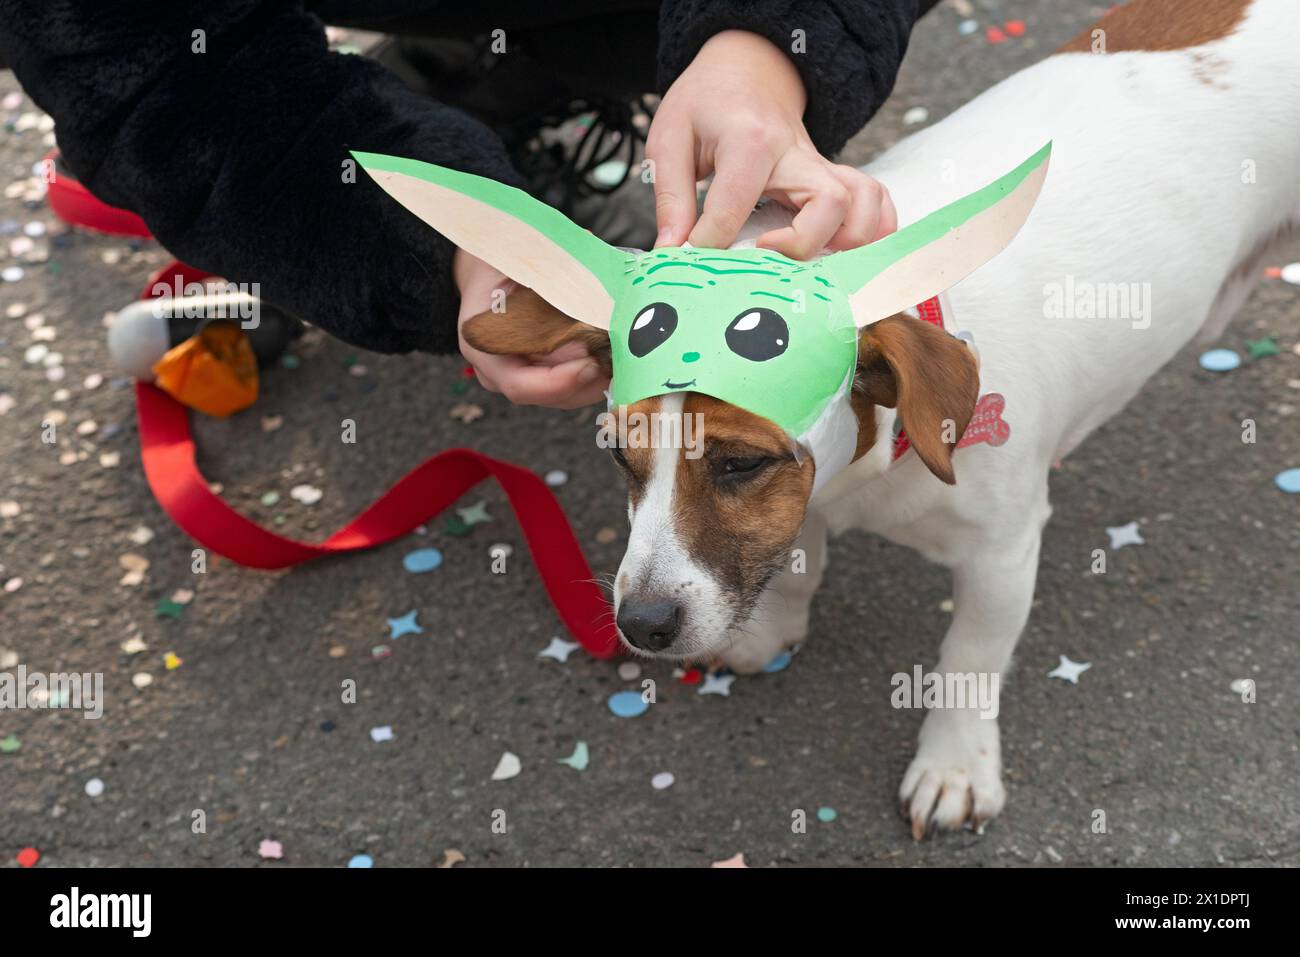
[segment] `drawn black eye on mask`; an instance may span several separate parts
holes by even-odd
[[[655,303],[645,307],[636,317],[628,336],[628,348],[631,354],[638,358],[646,356],[669,338],[678,326],[678,314],[674,307],[665,303]]]
[[[726,342],[730,350],[743,358],[757,362],[769,360],[785,352],[789,342],[789,332],[787,324],[777,312],[766,308],[754,308],[744,312],[733,320],[727,328],[725,334]]]

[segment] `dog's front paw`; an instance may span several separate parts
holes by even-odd
[[[903,777],[899,793],[904,817],[910,819],[913,838],[920,841],[932,830],[952,830],[969,824],[977,830],[1001,811],[1005,803],[1005,792],[1001,779],[999,734],[996,719],[982,719],[977,712],[966,710],[934,711],[928,714],[922,726],[917,753]]]

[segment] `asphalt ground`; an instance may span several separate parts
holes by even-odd
[[[561,630],[501,492],[487,484],[460,504],[485,502],[492,521],[458,538],[438,519],[421,535],[375,551],[268,574],[213,560],[203,575],[191,573],[191,543],[157,507],[140,472],[132,393],[110,368],[101,317],[131,301],[166,254],[155,246],[78,233],[35,243],[50,255],[0,287],[0,389],[13,403],[0,418],[0,500],[9,504],[0,520],[0,580],[22,583],[0,594],[0,670],[102,672],[106,691],[101,720],[65,710],[0,710],[0,861],[34,846],[47,866],[339,866],[364,853],[379,867],[434,865],[455,848],[470,866],[705,866],[743,852],[748,865],[1295,865],[1300,859],[1297,500],[1274,487],[1276,473],[1299,465],[1300,287],[1266,279],[1219,344],[1276,336],[1281,353],[1221,375],[1200,370],[1192,344],[1055,473],[1035,606],[1001,703],[1007,810],[980,835],[965,831],[914,844],[896,808],[896,786],[911,756],[921,714],[890,707],[890,674],[933,663],[947,620],[948,574],[906,550],[858,533],[836,540],[807,645],[784,672],[736,680],[729,696],[700,695],[657,664],[643,670],[658,683],[658,702],[639,719],[616,718],[605,705],[611,693],[639,686],[577,651],[563,664],[537,655]],[[623,493],[613,465],[593,447],[594,415],[515,407],[475,386],[461,396],[459,357],[367,355],[313,331],[292,349],[298,366],[268,371],[256,407],[223,421],[196,419],[201,467],[229,504],[286,534],[319,541],[425,456],[458,444],[570,478],[556,491],[597,574],[616,569],[626,534]],[[996,45],[958,30],[961,16],[945,4],[918,27],[893,99],[848,151],[859,163],[906,134],[905,111],[922,105],[933,123],[992,83],[1036,60],[1090,22],[1103,4],[1005,2],[1001,15],[1025,21],[1025,36]],[[0,181],[22,181],[46,149],[41,129],[0,132]],[[1105,528],[1138,520],[1147,544],[1112,552],[1107,575],[1090,573],[1092,549],[1107,545]],[[0,221],[56,223],[47,206],[0,199]],[[403,554],[430,545],[443,551],[443,566],[420,576],[403,570]],[[1093,665],[1074,685],[1047,677],[1062,654]],[[415,609],[424,632],[389,641],[386,620]],[[62,382],[24,354],[40,343],[61,354]],[[176,618],[158,617],[157,604],[183,588],[195,593]],[[503,751],[519,755],[523,772],[508,781],[490,780]],[[139,585],[121,585],[126,553],[150,562]],[[40,441],[50,411],[67,413],[55,446]],[[507,574],[492,574],[490,546],[512,544]],[[585,771],[560,763],[581,740],[590,748]],[[309,507],[289,497],[303,483],[324,493]],[[469,424],[449,415],[463,401],[485,412]],[[1239,678],[1257,682],[1253,705],[1231,689]],[[356,420],[357,443],[339,442],[342,419]],[[1257,420],[1258,442],[1242,444],[1242,419]],[[281,862],[259,857],[265,840],[281,844]],[[356,704],[340,701],[346,680],[356,681]],[[40,313],[53,341],[27,327]],[[676,782],[658,791],[650,779],[664,771]],[[121,645],[138,637],[148,649],[127,655]],[[981,29],[992,22],[988,6],[975,5]],[[371,729],[388,726],[393,740],[374,742]],[[791,827],[797,810],[809,817],[805,833]],[[1294,243],[1275,265],[1300,259]],[[4,72],[0,96],[18,88]]]

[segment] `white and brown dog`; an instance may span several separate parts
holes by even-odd
[[[737,671],[752,672],[807,636],[810,603],[825,565],[827,535],[856,527],[880,534],[953,569],[955,607],[936,670],[944,674],[1003,674],[1029,614],[1048,503],[1048,469],[1123,406],[1196,332],[1217,336],[1247,297],[1272,245],[1300,221],[1300,7],[1295,0],[1133,0],[1052,56],[997,85],[932,128],[915,134],[863,169],[890,189],[903,226],[989,182],[1051,140],[1053,167],[1032,216],[1007,251],[947,292],[946,327],[972,333],[981,365],[960,341],[913,317],[896,315],[862,331],[853,402],[859,425],[856,459],[811,497],[813,469],[792,454],[788,438],[772,423],[701,394],[678,394],[640,402],[633,410],[668,415],[703,412],[705,454],[692,458],[679,446],[615,451],[630,486],[630,541],[615,582],[616,619],[626,642],[643,653],[697,661],[720,657]],[[1004,807],[998,724],[971,707],[930,710],[899,793],[915,834],[989,820]],[[486,313],[467,324],[465,337],[477,348],[496,353],[542,353],[572,338],[607,356],[606,333],[571,321],[526,292],[502,315]],[[948,419],[966,425],[980,394],[1004,395],[1011,440],[955,449],[939,425]],[[770,228],[780,212],[769,206],[755,214],[742,240]],[[893,428],[901,417],[914,452],[893,459]],[[792,569],[792,549],[807,561]]]

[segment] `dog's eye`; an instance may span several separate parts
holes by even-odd
[[[628,348],[632,355],[639,358],[648,354],[669,338],[678,326],[678,314],[674,307],[665,303],[656,303],[647,306],[639,312],[633,322],[628,338]]]
[[[748,310],[735,318],[727,328],[725,336],[728,347],[739,356],[757,362],[765,361],[780,355],[787,349],[789,341],[789,331],[786,323],[779,314],[770,309],[760,307]]]
[[[728,457],[722,461],[719,476],[720,481],[731,483],[744,481],[757,475],[770,460],[762,456],[752,456],[748,457]]]

